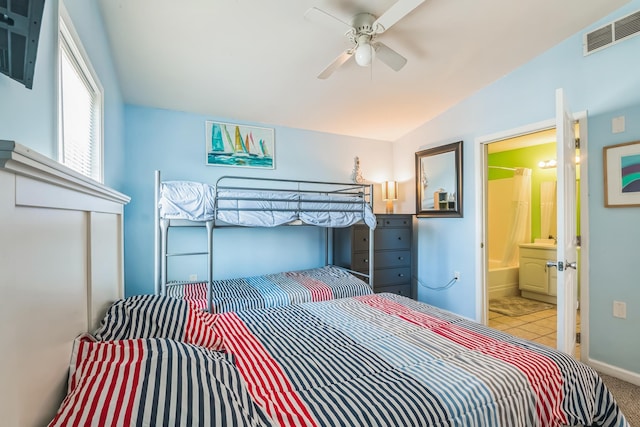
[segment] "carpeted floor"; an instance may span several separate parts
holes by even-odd
[[[490,300],[489,303],[489,310],[509,316],[521,316],[532,313],[553,308],[553,304],[546,303],[524,298],[517,296],[509,296]]]
[[[607,387],[611,392],[626,418],[631,427],[640,427],[640,387],[611,376],[600,373],[600,375]]]

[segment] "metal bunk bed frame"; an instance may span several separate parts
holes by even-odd
[[[257,211],[262,209],[254,208],[222,208],[218,206],[218,200],[232,200],[232,198],[219,198],[219,192],[226,190],[249,190],[288,193],[329,195],[327,194],[348,195],[362,197],[362,205],[363,219],[366,204],[370,204],[373,210],[373,184],[361,184],[315,181],[232,176],[222,176],[217,179],[215,186],[214,214],[212,220],[195,221],[184,219],[170,219],[162,218],[160,210],[161,182],[160,170],[155,170],[155,185],[154,246],[155,250],[154,265],[154,274],[155,294],[160,295],[165,295],[168,284],[168,258],[179,256],[198,256],[207,255],[207,311],[212,312],[212,297],[211,292],[213,280],[213,230],[218,227],[243,227],[238,225],[217,221],[218,211],[229,210],[244,211]],[[207,234],[207,246],[206,251],[168,253],[168,230],[173,227],[205,227]],[[369,286],[373,288],[374,257],[372,256],[374,244],[374,229],[369,227],[369,270],[367,274],[340,267],[352,273],[368,279]],[[331,265],[333,261],[333,227],[325,227],[325,265]],[[279,184],[282,188],[276,188],[221,185],[225,181],[234,181],[255,182],[270,184]],[[353,212],[356,210],[334,209],[305,209],[306,212]],[[341,204],[345,201],[333,200],[335,201],[307,199],[303,202],[321,202],[331,204]],[[291,202],[289,198],[279,199],[268,198],[273,202]],[[297,221],[283,225],[300,225],[315,226]],[[242,198],[243,201],[260,201],[265,200],[260,198]],[[202,279],[195,282],[179,282],[180,285],[202,283]],[[271,209],[271,211],[293,212],[293,209]],[[313,186],[323,186],[326,188],[313,190]],[[299,200],[297,211],[300,211]],[[307,189],[300,188],[308,185]]]

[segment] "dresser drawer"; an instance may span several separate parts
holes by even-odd
[[[353,246],[354,251],[369,251],[369,236],[370,232],[368,227],[356,226],[353,232],[354,233],[353,238],[354,239]]]
[[[377,218],[377,227],[407,227],[411,225],[411,217],[410,216],[403,218]]]
[[[411,243],[411,230],[402,228],[391,228],[387,229],[381,228],[383,229],[376,229],[375,234],[375,241],[374,241],[376,250],[397,249],[410,249]]]
[[[394,251],[376,252],[374,259],[376,268],[402,267],[406,266],[410,266],[411,260],[411,254],[410,250],[402,250],[400,251]]]
[[[410,283],[411,277],[411,271],[410,267],[403,267],[399,268],[393,268],[378,270],[377,268],[374,272],[374,287],[377,288],[380,286],[384,286],[397,284]]]
[[[406,267],[411,266],[411,254],[410,250],[403,250],[401,251],[394,251],[378,252],[374,254],[375,269],[381,268]],[[367,250],[366,252],[358,252],[353,254],[352,263],[352,268],[357,271],[368,271],[369,265],[369,254]],[[381,273],[376,272],[376,276]]]
[[[396,294],[401,295],[407,297],[411,297],[411,288],[410,284],[404,284],[402,285],[389,286],[381,287],[375,287],[375,293],[383,293],[383,292]]]
[[[352,264],[351,268],[356,271],[364,272],[368,273],[369,267],[369,252],[359,252],[353,254]]]

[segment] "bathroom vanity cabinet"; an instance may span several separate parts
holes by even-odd
[[[556,304],[557,286],[557,271],[555,267],[546,267],[547,261],[556,261],[556,245],[532,244],[520,244],[519,275],[519,288],[523,297]]]

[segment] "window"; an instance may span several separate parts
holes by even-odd
[[[103,90],[75,32],[70,24],[70,20],[61,5],[59,27],[59,137],[58,160],[65,165],[72,169],[97,181],[102,182],[102,138]]]

